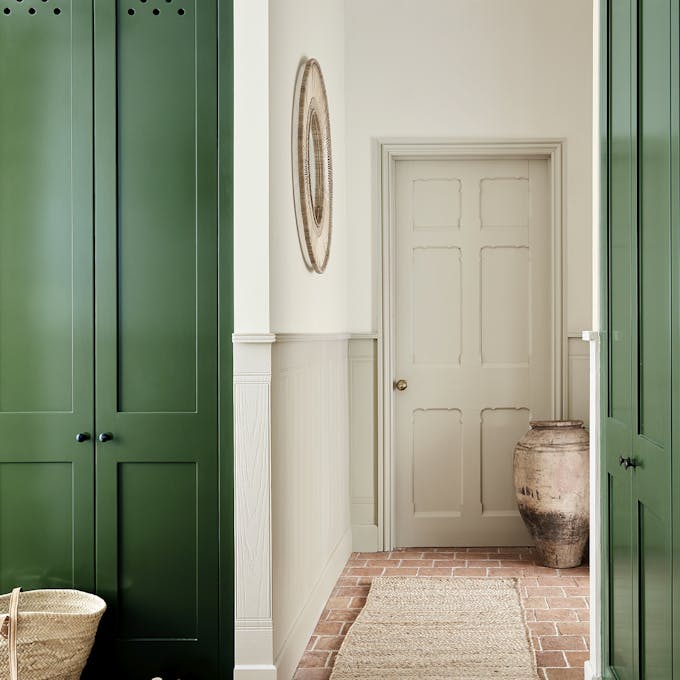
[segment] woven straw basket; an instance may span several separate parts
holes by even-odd
[[[88,659],[100,620],[106,608],[105,602],[97,596],[74,590],[37,590],[19,594],[21,589],[17,588],[9,595],[0,596],[0,678],[12,680],[78,680]]]

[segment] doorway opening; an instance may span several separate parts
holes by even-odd
[[[382,451],[383,549],[413,546],[490,546],[527,544],[528,537],[515,506],[512,484],[512,448],[533,418],[562,418],[568,395],[563,309],[563,144],[562,140],[470,142],[394,140],[380,142],[381,173],[382,327],[379,337],[380,430]],[[448,480],[461,479],[455,489]]]

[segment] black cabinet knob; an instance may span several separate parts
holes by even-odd
[[[107,432],[103,432],[99,434],[98,439],[99,441],[103,443],[109,441],[113,439],[113,435]]]
[[[86,441],[90,440],[90,434],[85,432],[81,432],[76,434],[75,439],[78,443],[86,442]]]
[[[626,457],[620,456],[618,461],[620,466],[623,466],[625,470],[632,468],[637,468],[637,463],[630,457]]]

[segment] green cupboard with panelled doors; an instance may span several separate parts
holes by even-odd
[[[231,677],[233,649],[231,279],[232,7],[228,0],[0,0],[0,593],[15,588],[77,588],[99,593],[109,604],[86,676],[92,678],[211,680]]]
[[[606,676],[623,680],[671,680],[680,678],[679,538],[680,476],[679,472],[680,414],[680,344],[680,170],[678,150],[680,57],[678,39],[678,0],[609,0],[602,3],[602,126],[603,134],[602,195],[602,254],[603,326],[601,362],[602,483],[603,561],[603,656]]]

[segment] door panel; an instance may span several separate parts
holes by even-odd
[[[528,428],[529,419],[550,417],[552,401],[549,196],[546,160],[467,160],[398,161],[396,173],[396,275],[395,378],[406,378],[409,388],[395,395],[397,434],[397,545],[526,545],[530,539],[517,510],[512,479],[512,456],[515,443]]]
[[[640,678],[650,680],[662,680],[674,677],[672,666],[672,629],[671,570],[668,541],[668,517],[657,515],[645,505],[639,505],[640,577]]]
[[[645,680],[672,678],[671,546],[670,541],[671,486],[670,327],[671,169],[671,132],[670,128],[671,0],[656,0],[652,2],[638,2],[638,19],[639,202],[638,245],[638,426],[633,442],[633,453],[638,465],[633,472],[636,500],[639,505],[638,519],[639,583],[639,617],[640,679]]]
[[[93,442],[77,443],[74,438],[77,432],[93,432],[92,224],[92,16],[90,3],[79,0],[62,0],[48,5],[0,1],[0,162],[0,593],[18,585],[25,587],[94,588]]]
[[[672,47],[672,3],[668,0],[645,2],[637,0],[612,0],[609,7],[609,140],[607,330],[603,363],[607,368],[604,431],[608,483],[609,553],[608,605],[609,663],[620,680],[666,680],[673,677],[672,661],[671,512],[671,324],[671,196],[672,192],[671,65],[677,55]],[[631,458],[635,466],[621,467],[620,456]]]
[[[609,526],[609,571],[608,575],[610,590],[608,617],[610,622],[608,653],[611,665],[620,680],[631,680],[635,677],[634,672],[635,662],[632,641],[634,618],[637,614],[637,609],[634,604],[632,585],[638,567],[634,562],[632,548],[632,535],[634,524],[631,480],[622,475],[609,474],[608,500],[609,514],[608,520]]]
[[[633,397],[633,375],[635,368],[633,345],[635,339],[634,312],[636,306],[635,221],[637,197],[635,172],[636,154],[635,129],[636,121],[634,64],[632,35],[636,24],[636,14],[632,9],[630,0],[610,0],[608,22],[610,39],[609,43],[608,198],[607,243],[607,331],[604,339],[602,363],[607,369],[607,378],[601,382],[606,388],[602,428],[605,447],[605,464],[608,493],[607,497],[609,585],[607,610],[609,663],[619,680],[633,680],[636,676],[637,645],[634,641],[637,629],[638,606],[633,586],[637,573],[637,559],[634,543],[637,521],[637,511],[633,498],[633,476],[619,465],[619,456],[632,456],[632,440],[635,423]]]
[[[217,418],[217,140],[216,3],[149,4],[127,0],[116,5],[103,0],[95,3],[95,29],[98,64],[95,120],[99,152],[97,159],[96,287],[97,303],[97,431],[111,433],[113,440],[97,444],[97,587],[113,607],[108,623],[117,641],[117,670],[106,663],[107,671],[133,679],[172,675],[183,679],[217,677],[218,583]]]

